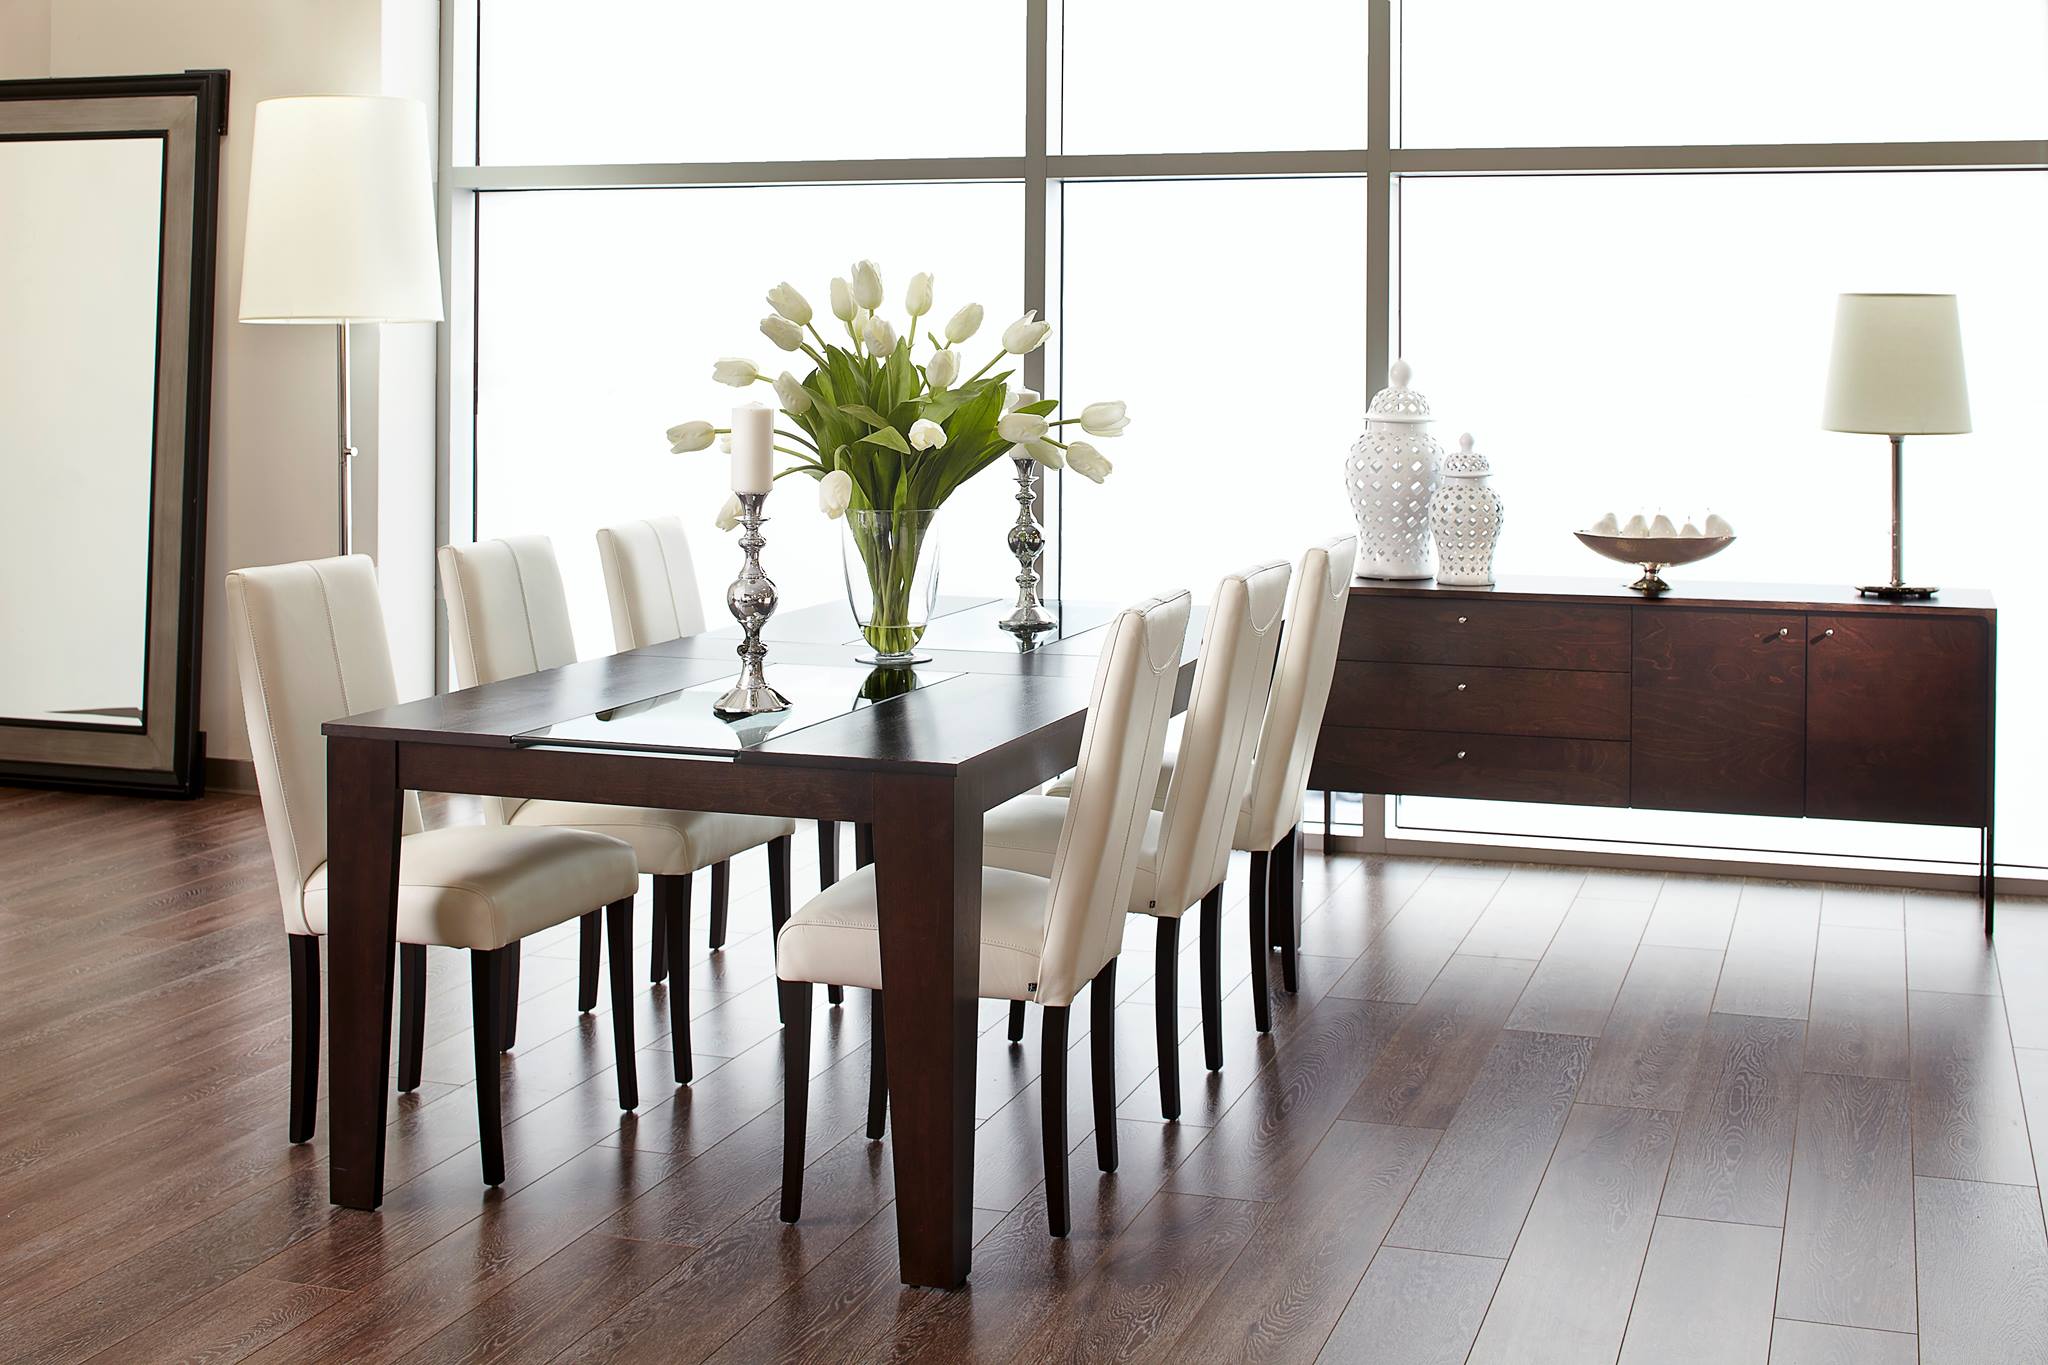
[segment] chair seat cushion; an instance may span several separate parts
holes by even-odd
[[[618,839],[579,829],[464,826],[413,833],[401,839],[398,898],[398,940],[406,943],[493,950],[636,893],[639,871],[631,847]],[[311,931],[324,934],[327,928],[329,863],[322,862],[310,875],[302,892],[303,913]]]
[[[1240,811],[1233,834],[1233,848],[1242,851],[1268,851],[1267,846],[1253,842],[1250,830],[1250,799],[1248,794],[1244,807]],[[1155,793],[1153,807],[1155,812],[1163,811],[1174,772],[1176,751],[1170,746],[1164,755],[1160,781]],[[1057,780],[1046,788],[1045,796],[1064,799],[1072,794],[1072,773]]]
[[[1057,796],[1024,794],[985,814],[983,862],[989,867],[1009,869],[1049,878],[1067,811],[1067,799]],[[1161,828],[1161,814],[1149,812],[1128,908],[1131,913],[1179,915],[1186,907],[1161,908],[1153,903],[1156,884],[1155,863]]]
[[[795,912],[779,934],[776,969],[782,979],[875,989],[881,988],[877,895],[873,866],[860,869],[824,891]],[[1042,877],[998,868],[983,868],[979,995],[988,999],[1033,1000],[1044,943],[1050,883]]]
[[[627,842],[635,851],[641,872],[655,875],[680,875],[696,872],[775,839],[794,834],[795,824],[789,818],[593,804],[552,800],[531,800],[518,804],[510,818],[511,827],[570,827],[598,832]]]

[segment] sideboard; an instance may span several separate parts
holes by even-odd
[[[1987,934],[1992,926],[1996,610],[1988,593],[1954,589],[1924,602],[1865,599],[1849,588],[1762,584],[1683,583],[1654,598],[1596,578],[1505,578],[1487,589],[1358,580],[1351,589],[1332,692],[1310,779],[1317,789],[1973,827],[1980,831],[1979,885]]]

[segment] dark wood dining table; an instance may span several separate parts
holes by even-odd
[[[983,812],[1065,771],[1076,759],[1096,658],[1113,612],[1106,604],[1056,603],[1062,626],[1027,648],[995,626],[1006,605],[993,598],[941,597],[914,670],[873,671],[855,661],[866,650],[843,602],[784,613],[768,623],[767,677],[792,698],[790,711],[728,723],[709,710],[738,671],[731,627],[328,722],[330,1197],[336,1205],[373,1210],[382,1201],[402,794],[409,789],[849,821],[870,826],[878,892],[900,1263],[905,1284],[949,1288],[965,1283],[970,1267]],[[1200,631],[1189,626],[1175,711],[1185,707]]]

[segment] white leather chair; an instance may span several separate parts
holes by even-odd
[[[1054,1237],[1068,1233],[1066,1068],[1069,1007],[1083,987],[1091,984],[1091,1044],[1098,1165],[1106,1172],[1116,1169],[1114,1057],[1114,973],[1151,793],[1159,768],[1190,606],[1186,592],[1123,610],[1108,628],[1109,641],[1097,668],[1071,797],[1048,878],[994,867],[982,869],[981,997],[1036,1001],[1044,1006],[1041,1110],[1048,1216]],[[781,1217],[795,1223],[801,1206],[810,1059],[812,983],[835,983],[875,990],[876,1019],[883,1017],[878,892],[873,868],[861,868],[799,909],[780,932],[777,958],[784,1006],[785,1125]],[[871,1096],[883,1095],[887,1068],[880,1026],[875,1031]],[[879,1136],[878,1113],[871,1099],[870,1136]]]
[[[312,1136],[320,1048],[319,941],[328,923],[326,720],[395,704],[398,696],[372,562],[355,556],[240,570],[226,576],[227,601],[249,734],[290,949],[293,1020],[290,1137],[297,1143]],[[511,1005],[508,951],[523,937],[582,915],[593,906],[608,907],[613,942],[629,944],[637,871],[631,846],[605,835],[569,829],[464,827],[424,830],[416,795],[404,795],[397,902],[397,937],[421,965],[414,1001],[423,1001],[425,945],[471,949],[478,1104],[484,1179],[493,1185],[503,1182],[497,1059]],[[615,956],[611,983],[621,1107],[637,1106],[630,976]],[[414,1019],[411,1066],[417,1083],[418,1021]]]
[[[679,962],[669,1000],[676,1080],[687,1084],[693,1072],[689,1040],[688,973],[685,966],[692,874],[754,847],[767,845],[772,916],[778,926],[787,915],[790,902],[790,839],[795,825],[786,818],[607,805],[556,800],[489,797],[483,801],[488,822],[517,828],[562,827],[596,830],[632,845],[641,871],[652,875],[656,935],[651,976],[658,981],[666,974],[666,946],[672,937]],[[570,664],[577,659],[564,588],[549,540],[528,535],[439,548],[439,571],[448,608],[457,684],[466,688]],[[593,920],[583,921],[579,1004],[586,1010],[595,1006],[598,947]],[[714,946],[723,940],[723,904],[714,904]]]
[[[1206,622],[1193,690],[1183,723],[1177,763],[1162,810],[1149,813],[1128,911],[1156,917],[1155,1002],[1162,1116],[1171,1121],[1180,1116],[1178,962],[1180,917],[1198,902],[1201,908],[1200,994],[1206,1066],[1212,1071],[1222,1067],[1220,916],[1232,838],[1251,783],[1253,754],[1273,680],[1290,568],[1278,560],[1227,576],[1219,584]],[[1048,875],[1066,820],[1068,797],[1024,794],[987,813],[984,823],[985,865]],[[1255,968],[1264,966],[1262,945],[1254,953]],[[1013,1018],[1012,1037],[1021,1037],[1020,1021]]]

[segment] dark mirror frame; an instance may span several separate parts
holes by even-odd
[[[180,74],[0,81],[0,141],[42,141],[122,136],[162,138],[164,145],[164,197],[159,233],[158,334],[147,594],[147,626],[141,727],[45,722],[0,717],[0,783],[188,796],[203,790],[204,754],[198,716],[219,181],[228,106],[228,72],[194,71]]]

